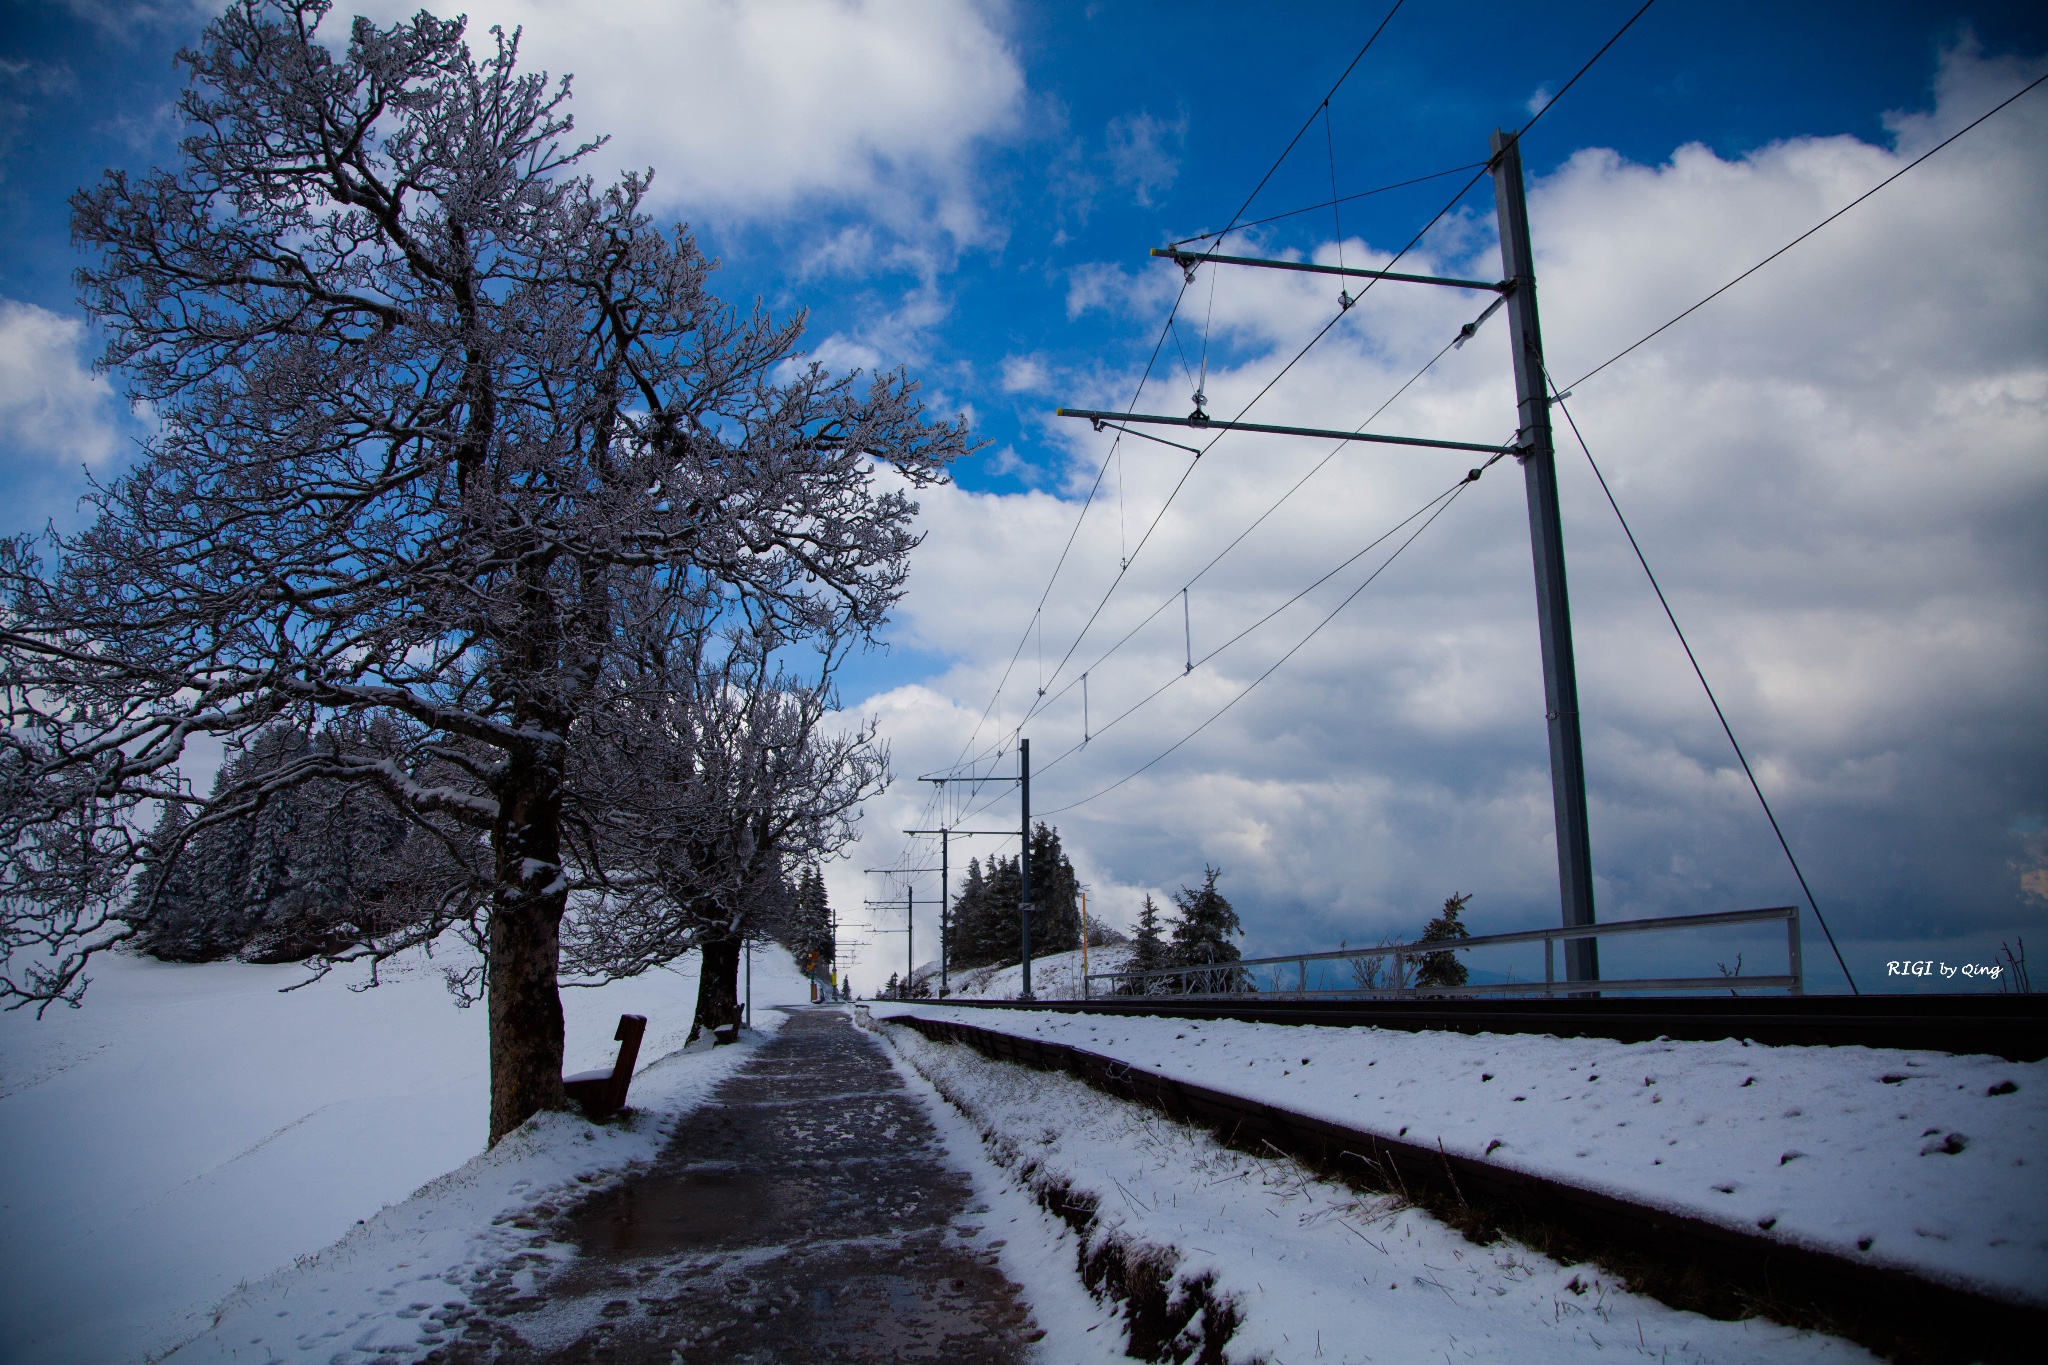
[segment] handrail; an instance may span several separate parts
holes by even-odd
[[[1449,951],[1537,942],[1545,944],[1545,981],[1425,988],[1430,995],[1555,993],[1559,991],[1728,988],[1733,980],[1752,988],[1786,988],[1795,994],[1803,994],[1803,969],[1799,938],[1799,911],[1797,905],[1746,910],[1660,917],[1437,940],[1429,940],[1152,969],[1088,974],[1083,977],[1083,996],[1091,995],[1089,983],[1100,980],[1132,983],[1157,979],[1183,979],[1295,963],[1302,964],[1304,983],[1301,990],[1260,992],[1277,998],[1299,996],[1363,996],[1408,995],[1418,989],[1401,983],[1400,960]],[[1622,981],[1555,981],[1552,944],[1611,935],[1676,930],[1783,920],[1787,930],[1788,973],[1781,976],[1737,978],[1653,978]],[[1311,962],[1350,961],[1378,957],[1396,958],[1395,983],[1385,987],[1306,989],[1306,965]]]

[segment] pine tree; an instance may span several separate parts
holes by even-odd
[[[1074,868],[1065,854],[1057,830],[1041,822],[1035,826],[1031,849],[1032,915],[1031,949],[1034,958],[1078,950],[1080,943],[1079,886]]]
[[[1159,910],[1152,897],[1148,894],[1144,897],[1133,940],[1133,949],[1128,962],[1127,970],[1134,973],[1155,970],[1167,965],[1167,946],[1163,939]],[[1146,994],[1153,982],[1127,980],[1124,987],[1130,994]]]
[[[1221,870],[1212,866],[1205,869],[1204,884],[1198,889],[1184,887],[1173,896],[1179,913],[1173,925],[1168,952],[1168,965],[1176,967],[1213,967],[1238,962],[1242,953],[1230,939],[1243,933],[1236,911],[1215,887]],[[1238,991],[1250,988],[1241,970],[1202,971],[1198,984],[1202,990]]]
[[[959,891],[955,894],[947,928],[950,965],[955,969],[979,965],[973,946],[979,939],[979,921],[985,912],[986,888],[982,867],[978,858],[970,858]]]
[[[241,809],[210,811],[209,821],[193,831],[183,810],[169,806],[151,840],[157,858],[168,858],[144,949],[163,960],[197,962],[236,957],[263,964],[297,961],[366,941],[402,921],[404,914],[392,898],[398,858],[411,830],[403,816],[373,788],[322,778],[284,787]],[[224,794],[295,764],[343,751],[343,738],[332,731],[313,738],[291,725],[276,725],[261,731],[223,763],[213,786],[212,805],[219,807]],[[153,888],[154,868],[138,886],[138,902]],[[352,737],[373,744],[374,734]]]
[[[1452,951],[1429,953],[1424,957],[1418,970],[1415,984],[1419,987],[1452,987],[1466,985],[1469,978],[1468,968],[1458,960]],[[1419,942],[1434,942],[1469,937],[1468,933],[1460,918],[1462,910],[1472,897],[1468,895],[1452,895],[1444,903],[1442,913],[1427,924],[1420,938]]]
[[[806,865],[801,871],[790,894],[787,917],[780,937],[800,965],[813,974],[829,972],[836,959],[832,914],[822,873],[816,865]]]
[[[985,867],[971,858],[965,883],[955,900],[950,934],[951,964],[959,968],[1014,964],[1022,960],[1021,873],[1018,857],[991,857]],[[1080,948],[1079,888],[1076,874],[1062,847],[1057,830],[1041,823],[1034,830],[1031,848],[1032,919],[1031,938],[1033,958]]]
[[[1020,960],[1021,935],[1019,909],[1021,884],[1017,858],[991,857],[982,869],[974,900],[965,906],[955,928],[956,961],[962,968],[1013,964]]]

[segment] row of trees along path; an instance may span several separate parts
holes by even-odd
[[[800,359],[800,325],[729,307],[709,291],[712,267],[687,231],[654,221],[640,174],[600,185],[575,168],[599,143],[572,136],[568,83],[518,69],[516,34],[467,39],[460,20],[355,21],[344,44],[316,36],[327,0],[239,0],[183,55],[185,136],[175,165],[136,178],[116,171],[72,199],[83,301],[108,340],[103,360],[161,423],[130,471],[92,490],[88,530],[0,544],[0,901],[9,1002],[77,1001],[91,954],[147,933],[182,853],[208,829],[319,781],[374,793],[408,829],[382,922],[317,962],[384,956],[457,927],[475,940],[490,1020],[492,1141],[563,1098],[559,972],[616,976],[702,947],[712,1011],[734,1019],[734,972],[751,914],[785,894],[788,870],[845,838],[848,812],[884,775],[873,733],[826,735],[836,663],[875,632],[905,582],[918,489],[971,447],[964,425],[928,419],[904,374],[834,376]],[[178,776],[195,740],[240,745],[281,724],[301,736],[201,799]]]

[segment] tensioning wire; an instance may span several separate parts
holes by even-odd
[[[1861,994],[1770,805],[1733,730],[1659,582],[1581,432],[1562,397],[1552,383],[1553,402],[1564,415],[1626,537],[1693,669],[1789,864],[1852,989],[1852,994]]]
[[[2044,74],[1919,156],[1897,171],[1704,297],[1587,372],[1563,390],[1568,393],[1688,316],[1803,242],[1919,165],[2048,80],[2048,74]]]

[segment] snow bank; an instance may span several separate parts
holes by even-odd
[[[98,963],[83,1009],[0,1015],[0,1256],[0,1340],[16,1358],[104,1365],[161,1353],[209,1326],[222,1295],[350,1234],[324,1261],[361,1260],[393,1216],[378,1212],[474,1157],[496,1176],[468,1175],[465,1198],[498,1210],[513,1182],[534,1198],[552,1182],[637,1160],[653,1133],[597,1132],[575,1119],[550,1119],[549,1139],[523,1134],[478,1159],[487,1135],[487,1062],[484,1008],[456,1009],[434,963],[417,957],[387,965],[378,989],[356,992],[338,977],[283,995],[302,970],[231,963],[181,966],[115,955]],[[661,1059],[680,1045],[695,1006],[695,965],[597,989],[564,991],[569,1070],[610,1065],[619,1013],[649,1015],[640,1076],[689,1069]],[[780,953],[760,952],[754,965],[758,1024],[776,1021],[768,1005],[807,998],[805,987]],[[573,1140],[575,1160],[516,1171],[534,1142],[550,1151]],[[636,1079],[631,1103],[640,1108],[659,1092]]]
[[[1016,1000],[1022,993],[1022,965],[1002,967],[984,967],[952,972],[951,979],[954,994],[969,999]],[[1082,994],[1082,953],[1078,950],[1033,959],[1032,984],[1035,995],[1047,998],[1080,998]],[[1086,971],[1090,975],[1121,970],[1132,952],[1129,944],[1090,947]]]
[[[877,1017],[910,1011],[1054,1041],[1305,1114],[1474,1157],[1778,1238],[1975,1287],[2017,1301],[2048,1305],[2048,1063],[2013,1064],[1994,1058],[1853,1047],[1760,1047],[1736,1041],[1635,1043],[1529,1035],[1414,1033],[1392,1030],[976,1010],[913,1002],[876,1006]]]
[[[1506,1242],[1482,1248],[1423,1212],[1316,1179],[1291,1160],[1265,1160],[1224,1148],[1206,1134],[1066,1078],[990,1061],[965,1048],[934,1044],[905,1028],[882,1028],[883,1035],[983,1132],[992,1156],[1018,1180],[1086,1226],[1074,1255],[1099,1277],[1111,1266],[1166,1267],[1171,1297],[1185,1314],[1200,1300],[1213,1305],[1210,1322],[1236,1315],[1224,1352],[1231,1361],[1474,1360],[1575,1363],[1609,1347],[1662,1360],[1752,1362],[1867,1361],[1873,1358],[1851,1343],[1758,1320],[1719,1322],[1615,1288],[1594,1266],[1563,1266]],[[1169,1306],[1168,1325],[1187,1347],[1205,1330],[1200,1316],[1179,1327]],[[877,1020],[915,1008],[876,1005]]]

